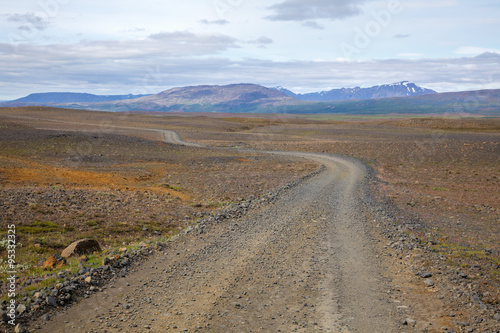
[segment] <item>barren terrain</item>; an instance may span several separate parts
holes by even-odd
[[[270,204],[255,205],[242,218],[208,225],[204,234],[191,233],[170,242],[168,248],[126,278],[116,280],[107,288],[68,310],[68,314],[31,326],[56,331],[65,323],[71,331],[187,331],[310,331],[471,331],[496,332],[498,327],[499,277],[499,121],[494,119],[432,119],[341,121],[329,119],[292,118],[280,115],[261,117],[195,117],[102,113],[25,108],[2,110],[2,144],[2,197],[11,211],[4,217],[23,225],[42,216],[47,220],[66,221],[64,202],[90,195],[91,209],[82,209],[81,204],[69,205],[69,213],[103,214],[84,227],[87,215],[61,227],[99,230],[88,234],[108,244],[114,243],[98,231],[112,232],[108,223],[129,217],[129,226],[122,225],[124,233],[141,225],[127,242],[153,236],[151,230],[162,234],[212,210],[251,195],[260,196],[325,164],[326,169],[280,193]],[[203,146],[233,148],[226,150],[163,144],[163,130],[175,130],[183,139]],[[305,159],[294,153],[262,155],[242,149],[327,153],[318,157]],[[349,158],[330,158],[327,154],[338,154],[360,158],[374,173]],[[77,143],[100,140],[82,154]],[[63,140],[69,149],[62,153],[51,140]],[[24,203],[29,196],[43,203],[43,207]],[[23,141],[20,133],[40,140]]]

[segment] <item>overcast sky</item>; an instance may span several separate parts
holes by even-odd
[[[186,0],[25,0],[21,1],[2,1],[0,19],[0,100],[19,98],[33,92],[71,91],[100,94],[155,93],[177,86],[208,84],[255,83],[271,87],[280,85],[296,92],[317,91],[343,87],[368,86],[407,80],[440,92],[500,88],[500,2],[495,0]]]

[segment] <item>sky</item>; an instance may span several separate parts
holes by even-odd
[[[0,100],[9,100],[40,92],[84,92],[104,95],[115,94],[153,94],[174,87],[207,84],[255,83],[269,87],[282,86],[297,93],[303,93],[345,87],[362,87],[406,81],[441,92],[488,89],[500,89],[500,2],[496,0],[191,0],[180,1],[163,0],[25,0],[21,1],[2,1],[0,17]]]

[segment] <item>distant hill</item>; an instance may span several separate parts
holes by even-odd
[[[296,94],[289,90],[282,87],[278,87],[274,88],[281,91],[287,95],[304,101],[314,101],[318,102],[348,100],[358,100],[380,98],[403,97],[417,96],[437,93],[436,91],[429,89],[423,88],[413,83],[406,81],[401,81],[403,82],[383,85],[379,85],[368,88],[359,88],[361,87],[335,89],[327,91],[317,92],[302,94]]]
[[[304,105],[299,105],[276,108],[273,112],[281,112],[293,114],[343,114],[366,115],[389,114],[443,114],[459,116],[470,115],[500,116],[500,89],[495,90],[487,90],[460,92],[441,93],[409,97],[400,97],[373,99],[336,101],[326,102],[309,102]]]
[[[0,103],[0,106],[28,106],[33,105],[52,106],[69,103],[91,103],[111,101],[115,101],[138,98],[149,95],[134,95],[130,94],[126,95],[97,95],[85,93],[59,92],[52,92],[50,93],[34,93],[22,98],[11,101]]]
[[[206,112],[318,114],[326,113],[375,115],[380,114],[426,114],[483,115],[500,116],[500,90],[488,90],[446,93],[438,93],[417,86],[408,82],[401,82],[396,84],[363,88],[343,89],[343,100],[329,101],[307,101],[293,97],[293,93],[285,89],[269,88],[255,84],[207,85],[174,88],[152,95],[138,97],[131,95],[102,96],[87,94],[59,93],[47,94],[33,94],[23,99],[0,104],[0,106],[15,106],[40,105],[102,111],[139,111],[162,112]],[[359,99],[344,99],[356,96]],[[395,95],[401,97],[385,97]],[[407,96],[413,93],[417,96]],[[65,97],[67,102],[62,102]],[[349,89],[351,94],[346,93]]]
[[[277,90],[254,84],[233,84],[224,86],[212,85],[205,85],[174,88],[161,92],[157,94],[135,99],[115,102],[95,103],[88,105],[88,107],[111,111],[130,111],[134,110],[149,111],[175,111],[198,112],[259,112],[263,109],[267,109],[279,106],[297,104],[298,100],[283,93]]]

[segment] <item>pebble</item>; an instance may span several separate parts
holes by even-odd
[[[20,324],[20,323],[16,325],[14,329],[14,332],[17,333],[25,333],[27,332],[25,328]]]
[[[431,279],[426,279],[424,282],[425,286],[427,287],[431,287],[435,285],[434,281]]]
[[[411,318],[407,318],[403,321],[403,325],[406,325],[410,327],[415,327],[416,323],[416,320],[410,319]]]
[[[25,305],[24,304],[20,304],[18,305],[16,310],[19,315],[22,315],[27,309]]]

